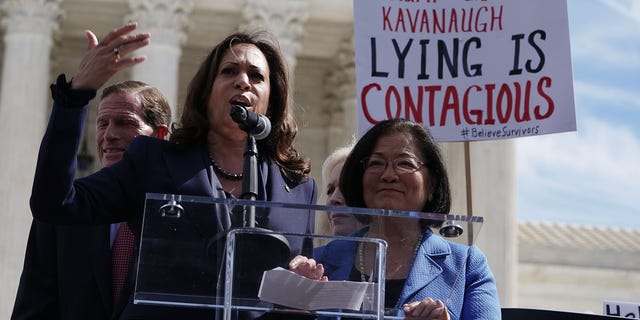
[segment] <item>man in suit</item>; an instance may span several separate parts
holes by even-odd
[[[113,314],[119,314],[128,301],[128,295],[123,293],[124,301],[114,301],[112,294],[112,265],[111,254],[119,225],[79,226],[59,226],[33,220],[28,240],[24,266],[11,319],[111,319]],[[98,106],[96,124],[96,141],[98,157],[103,167],[111,166],[121,159],[126,148],[137,135],[153,136],[162,140],[166,137],[171,119],[171,111],[167,101],[160,91],[144,83],[136,81],[125,81],[105,88]]]

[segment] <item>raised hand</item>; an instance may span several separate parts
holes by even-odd
[[[142,47],[148,45],[150,40],[150,33],[144,33],[132,34],[131,32],[137,28],[137,22],[124,25],[113,30],[100,41],[91,30],[85,31],[88,41],[88,49],[82,60],[76,73],[73,77],[71,84],[72,89],[91,89],[96,90],[103,86],[116,72],[134,65],[145,60],[146,56],[137,56],[127,57],[127,55]]]

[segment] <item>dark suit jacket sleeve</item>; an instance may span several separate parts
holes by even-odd
[[[56,252],[55,231],[54,226],[33,220],[28,239],[23,271],[21,276],[11,320],[41,319],[59,319],[58,300],[58,287],[56,265]]]
[[[136,170],[134,162],[126,153],[121,162],[109,168],[105,168],[90,176],[74,181],[74,176],[76,169],[76,157],[81,141],[84,122],[88,106],[78,108],[61,105],[55,101],[46,131],[40,147],[30,202],[32,214],[36,219],[57,224],[97,225],[129,220],[132,210],[141,208],[143,199],[131,200],[138,195],[133,193],[139,185],[134,174]],[[138,144],[140,151],[139,155],[145,155],[144,145]],[[134,203],[139,207],[131,207]],[[135,145],[135,140],[130,146]]]
[[[95,95],[95,90],[71,90],[70,83],[66,82],[64,75],[60,75],[55,84],[51,86],[52,97],[54,102],[48,125],[40,147],[30,202],[32,214],[39,219],[51,222],[65,221],[73,212],[78,216],[68,220],[81,220],[82,213],[75,211],[77,204],[73,202],[75,196],[74,177],[77,161],[77,153],[82,139],[83,129],[89,102]],[[85,210],[84,215],[90,215]]]

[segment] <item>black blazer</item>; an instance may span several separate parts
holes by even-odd
[[[55,224],[92,225],[108,228],[105,224],[127,220],[134,234],[139,237],[146,193],[161,193],[219,197],[225,197],[225,193],[215,175],[211,173],[206,147],[195,145],[176,148],[165,141],[144,136],[137,137],[131,144],[120,162],[87,177],[74,180],[73,174],[76,164],[75,158],[81,137],[87,106],[80,108],[58,106],[55,102],[48,126],[40,148],[30,203],[33,215],[36,219]],[[295,184],[283,177],[277,166],[264,158],[259,165],[260,188],[258,199],[280,202],[315,204],[317,188],[313,178]],[[87,301],[78,301],[67,295],[48,298],[41,301],[54,301],[69,308],[90,310],[105,309],[105,300],[111,300],[110,275],[110,258],[105,261],[104,256],[111,257],[109,252],[99,259],[92,259],[92,263],[105,263],[107,272],[102,268],[85,268],[84,270],[98,270],[95,276],[87,272],[71,274],[64,269],[53,272],[46,267],[62,257],[51,257],[39,272],[51,275],[57,273],[57,287],[63,287],[81,277],[102,277],[108,272],[108,285],[86,286],[75,291],[83,298],[91,296],[92,290],[108,290],[107,298],[91,299]],[[272,230],[305,233],[313,233],[314,214],[310,213],[303,215],[268,215],[264,226]],[[28,284],[34,275],[23,275],[14,311],[14,318],[20,319],[19,311],[31,308],[28,303],[40,295],[51,296],[47,293],[38,292],[38,285]],[[210,225],[218,230],[228,230],[232,224],[228,215],[212,215]],[[108,230],[106,235],[97,235],[96,246],[106,249],[100,241],[106,241],[108,251]],[[43,239],[30,240],[30,244],[51,241],[51,236],[32,236]],[[291,242],[293,254],[302,250],[302,242]],[[133,282],[130,271],[130,278],[125,287],[125,293],[132,293]],[[121,309],[127,301],[117,303],[113,317],[119,315]],[[69,255],[64,259],[77,260],[81,263],[88,258]],[[54,310],[54,307],[43,305],[42,310]],[[26,255],[32,255],[34,250],[28,247]],[[26,258],[25,263],[39,265]],[[90,242],[83,236],[78,241]],[[25,272],[33,268],[25,266]],[[105,296],[104,292],[95,295]]]
[[[109,247],[109,226],[57,226],[34,220],[31,225],[23,269],[11,319],[86,319],[109,320],[113,312],[111,281],[111,255]]]

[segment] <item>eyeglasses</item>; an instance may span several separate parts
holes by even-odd
[[[392,166],[397,174],[408,174],[413,173],[419,170],[424,164],[423,162],[419,161],[415,158],[411,157],[401,157],[395,159],[391,161]],[[366,173],[377,174],[383,173],[386,169],[389,163],[389,161],[383,158],[375,156],[370,156],[372,157],[367,157],[361,160],[363,166]]]

